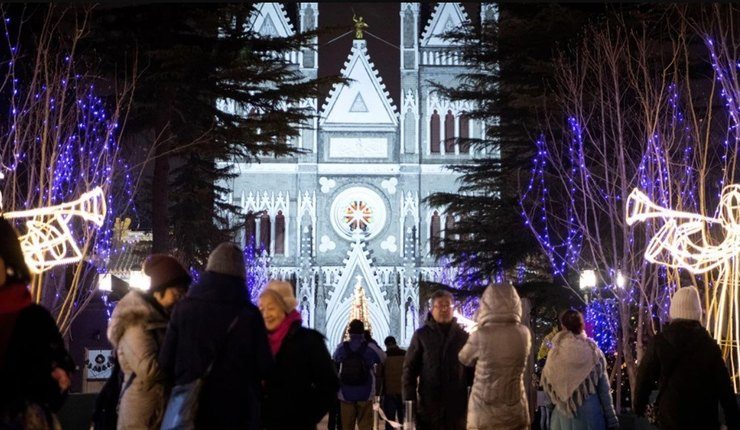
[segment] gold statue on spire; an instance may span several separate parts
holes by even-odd
[[[355,31],[355,39],[363,39],[363,30],[369,27],[369,25],[365,22],[363,17],[361,16],[358,18],[355,13],[354,15],[353,13],[353,19]]]

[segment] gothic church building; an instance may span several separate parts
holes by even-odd
[[[445,281],[451,276],[429,253],[444,238],[445,228],[456,222],[440,208],[428,207],[421,200],[437,191],[457,192],[457,176],[444,165],[468,162],[474,156],[468,148],[455,145],[454,137],[481,137],[484,125],[465,116],[468,105],[449,102],[436,94],[428,81],[454,86],[457,75],[466,70],[452,45],[439,36],[470,18],[461,3],[437,3],[428,18],[421,22],[419,3],[400,3],[400,94],[389,94],[373,63],[373,45],[380,41],[355,37],[340,74],[352,80],[346,85],[336,84],[325,100],[306,100],[307,105],[317,113],[317,120],[291,143],[307,152],[298,156],[253,164],[233,163],[233,170],[239,175],[229,183],[231,202],[241,207],[247,221],[240,236],[244,245],[250,239],[269,252],[271,277],[294,280],[304,324],[325,333],[331,348],[341,341],[357,294],[364,294],[373,337],[379,341],[392,334],[402,345],[406,345],[421,322],[418,280]],[[260,3],[251,23],[262,34],[284,36],[317,28],[320,23],[318,3]],[[317,77],[320,49],[292,53],[288,59],[308,78]],[[481,20],[493,18],[493,6],[483,4],[480,9]],[[291,22],[285,7],[297,8],[296,22]]]

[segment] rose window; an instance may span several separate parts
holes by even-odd
[[[373,210],[363,201],[353,201],[346,209],[345,221],[349,226],[350,230],[360,229],[364,231],[367,230],[368,225],[373,222]]]
[[[370,188],[359,186],[353,186],[345,189],[338,193],[331,204],[331,223],[337,233],[350,240],[357,231],[363,232],[366,240],[376,236],[384,226],[386,219],[386,204],[379,194]]]

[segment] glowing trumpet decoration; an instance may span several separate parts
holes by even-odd
[[[662,220],[663,224],[647,245],[645,256],[646,260],[672,268],[683,268],[694,274],[704,274],[717,269],[717,275],[710,301],[707,305],[706,323],[725,352],[733,351],[729,356],[733,382],[737,385],[740,366],[740,348],[738,344],[740,337],[740,185],[734,184],[723,187],[716,218],[665,208],[655,204],[643,193],[637,189],[633,190],[627,201],[627,224],[631,225],[637,222],[652,219]],[[709,237],[708,232],[711,225],[721,226],[724,237],[720,241]]]
[[[26,233],[20,237],[21,245],[29,269],[36,273],[40,273],[52,267],[77,262],[82,259],[83,255],[70,228],[70,223],[74,217],[79,217],[100,227],[104,221],[107,209],[104,193],[99,186],[92,190],[83,194],[76,200],[49,207],[3,213],[2,216],[8,219],[25,219]]]

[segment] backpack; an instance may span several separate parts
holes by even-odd
[[[94,411],[92,419],[92,429],[97,430],[115,430],[117,426],[118,412],[118,405],[124,380],[124,375],[120,368],[118,360],[114,358],[114,364],[111,370],[111,374],[96,397]]]
[[[367,348],[367,342],[363,342],[357,351],[352,351],[347,340],[343,344],[343,348],[345,352],[345,358],[342,360],[340,370],[340,380],[343,385],[356,386],[360,386],[366,384],[370,375],[370,365],[365,361],[364,354]]]

